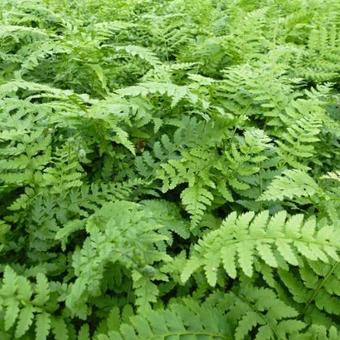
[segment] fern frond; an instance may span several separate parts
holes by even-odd
[[[136,86],[133,86],[117,90],[117,93],[122,96],[133,96],[131,97],[140,96],[147,96],[151,94],[166,95],[172,99],[171,106],[175,107],[181,100],[186,99],[193,104],[197,104],[200,100],[187,86],[181,86],[170,83],[146,82],[148,83],[142,83]],[[201,100],[201,103],[205,106],[209,105],[207,103]]]
[[[153,52],[146,48],[139,46],[127,45],[129,46],[114,46],[114,49],[118,51],[124,51],[129,54],[133,56],[137,56],[146,61],[151,65],[155,67],[160,66],[161,62],[158,58]]]
[[[194,338],[227,339],[230,335],[223,311],[213,308],[206,303],[201,305],[193,301],[184,301],[184,303],[176,303],[172,304],[166,309],[154,310],[147,312],[142,316],[140,315],[131,317],[129,324],[122,324],[118,332],[112,331],[107,334],[98,335],[96,339],[100,340],[117,339],[125,340],[136,339],[166,339],[170,337],[185,338],[189,337]]]
[[[286,170],[279,176],[275,177],[266,190],[260,197],[259,200],[270,200],[274,201],[277,200],[282,201],[285,199],[289,199],[291,200],[302,197],[311,197],[317,194],[322,195],[322,190],[314,180],[306,172],[299,170]]]
[[[338,170],[339,171],[330,172],[325,175],[322,176],[321,179],[325,179],[337,181],[340,181],[340,171]]]
[[[187,188],[182,191],[181,196],[182,202],[186,209],[192,217],[191,218],[193,228],[199,223],[206,209],[210,206],[213,199],[213,196],[210,191],[203,187],[199,185],[195,185]]]
[[[51,322],[52,331],[56,340],[58,340],[69,339],[68,332],[65,322],[62,318],[58,317],[56,317],[52,319]]]
[[[86,302],[90,296],[97,296],[104,271],[104,267],[109,263],[122,263],[127,269],[140,271],[147,265],[151,266],[159,261],[168,261],[169,258],[167,254],[156,249],[155,246],[158,242],[166,240],[168,238],[157,231],[164,227],[157,218],[153,217],[152,211],[147,209],[143,210],[141,206],[135,203],[124,201],[118,201],[118,202],[105,205],[87,221],[87,230],[89,234],[82,248],[75,251],[73,257],[73,264],[77,278],[74,284],[71,285],[71,290],[66,300],[67,305],[74,314],[81,316],[86,315],[87,311]],[[96,273],[96,278],[92,277],[94,272]]]
[[[46,339],[50,330],[50,317],[49,308],[56,308],[52,305],[57,302],[50,301],[50,285],[46,277],[42,274],[37,274],[37,283],[34,288],[31,282],[26,279],[26,277],[19,275],[10,267],[6,266],[4,274],[4,278],[0,287],[0,294],[1,298],[0,309],[4,314],[4,329],[8,334],[12,334],[16,338],[20,338],[27,334],[34,323],[37,337],[42,339]]]
[[[25,339],[89,340],[186,339],[339,339],[339,321],[340,135],[339,87],[340,55],[339,0],[306,1],[128,0],[0,0],[0,340]]]
[[[46,340],[50,332],[51,324],[51,322],[49,314],[45,313],[41,313],[36,316],[35,330],[36,338],[39,339]]]
[[[279,154],[290,166],[305,170],[308,168],[304,164],[315,154],[315,146],[320,141],[320,137],[324,116],[324,109],[317,103],[312,100],[296,100],[291,103],[291,105],[286,108],[286,115],[281,117],[287,127],[285,131],[280,134],[280,139],[278,140],[279,150]]]
[[[251,334],[256,334],[256,338],[275,339],[287,339],[300,333],[306,326],[304,322],[294,319],[299,315],[296,310],[279,299],[273,290],[266,288],[259,288],[241,283],[237,290],[231,292],[224,295],[220,293],[212,296],[212,300],[219,299],[222,306],[228,311],[226,315],[228,322],[232,327],[232,331],[235,339],[244,339]]]
[[[338,339],[340,335],[339,332],[335,326],[332,326],[328,329],[327,327],[320,325],[314,324],[309,327],[306,332],[300,334],[293,339],[299,340],[297,339],[300,339],[305,340],[313,338],[314,339],[320,340],[325,339],[330,340],[334,340]]]
[[[301,258],[320,261],[326,263],[331,259],[337,260],[339,248],[338,235],[332,226],[317,227],[315,218],[304,219],[304,215],[294,215],[287,218],[287,213],[282,211],[269,218],[269,213],[266,211],[256,214],[250,212],[238,216],[234,213],[230,214],[219,229],[212,231],[205,235],[194,248],[193,252],[184,269],[181,277],[183,282],[187,281],[194,271],[203,267],[210,285],[215,286],[217,279],[217,269],[221,264],[228,275],[234,279],[237,275],[238,266],[250,278],[253,274],[253,268],[254,262],[260,259],[270,266],[286,268],[287,264],[297,266]]]
[[[331,315],[339,315],[339,301],[338,297],[340,294],[339,288],[340,268],[339,262],[332,262],[329,264],[322,264],[319,262],[308,261],[303,267],[299,268],[298,274],[297,276],[287,271],[279,270],[278,274],[280,279],[290,292],[293,300],[302,305],[301,312],[309,322],[313,323],[321,316],[314,312],[318,311],[319,314],[324,314],[325,319]]]

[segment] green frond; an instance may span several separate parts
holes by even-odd
[[[210,191],[203,187],[199,185],[193,185],[195,186],[189,187],[182,191],[181,196],[182,202],[186,209],[192,217],[191,221],[194,228],[201,220],[205,210],[210,206],[213,199],[213,196]]]
[[[327,179],[336,181],[340,181],[340,171],[338,170],[339,171],[330,172],[325,175],[322,176],[321,179]]]
[[[279,267],[286,268],[287,264],[297,266],[301,258],[306,258],[310,260],[318,260],[327,264],[330,259],[338,260],[339,243],[338,234],[333,226],[325,226],[318,228],[315,218],[304,219],[303,215],[294,215],[289,218],[284,210],[269,218],[268,210],[256,215],[250,212],[240,215],[233,213],[224,221],[219,229],[207,233],[194,248],[193,252],[184,269],[181,276],[183,283],[199,268],[203,267],[210,285],[215,286],[217,279],[217,269],[221,264],[229,276],[233,278],[237,277],[237,268],[241,269],[247,276],[252,277],[254,270],[254,263],[258,260],[262,260],[268,265],[275,268]]]
[[[35,330],[36,338],[39,339],[46,340],[50,332],[51,324],[50,316],[46,313],[41,313],[36,316]]]
[[[340,24],[340,4],[338,0],[234,0],[81,0],[0,0],[0,340],[55,340],[212,339],[340,339],[339,315],[340,141]]]
[[[8,334],[12,334],[16,338],[22,338],[25,334],[29,334],[31,328],[34,326],[37,338],[46,339],[50,332],[50,313],[49,308],[53,307],[54,302],[50,300],[50,293],[49,283],[43,274],[38,274],[36,278],[37,283],[35,286],[23,276],[19,275],[10,267],[6,265],[3,279],[0,286],[0,295],[1,297],[0,310],[4,315],[4,329]]]
[[[293,300],[301,304],[301,312],[305,315],[306,321],[313,323],[320,316],[315,312],[317,309],[319,314],[324,314],[324,319],[329,318],[330,323],[330,314],[339,315],[339,298],[340,292],[338,288],[339,284],[339,262],[332,262],[328,264],[321,265],[319,262],[308,262],[305,266],[300,268],[297,276],[292,273],[282,270],[279,271],[279,278],[287,288],[292,295]]]
[[[161,95],[165,95],[172,98],[171,106],[174,107],[182,100],[185,99],[193,104],[197,104],[199,102],[199,98],[186,86],[181,86],[169,83],[147,82],[149,83],[142,83],[136,86],[133,86],[117,90],[117,93],[122,96],[133,96],[131,97],[142,96],[146,97],[149,95],[157,94],[163,96]],[[201,100],[202,104],[206,106],[209,104]]]
[[[227,304],[224,304],[228,310],[227,319],[234,327],[234,335],[236,339],[243,339],[247,337],[249,333],[255,332],[257,338],[274,339],[274,338],[285,339],[300,333],[301,330],[305,328],[306,324],[295,319],[298,314],[296,310],[279,299],[271,289],[265,288],[258,288],[241,285],[239,291],[227,294],[226,299]]]
[[[130,270],[138,271],[133,274],[135,287],[145,292],[147,287],[152,290],[149,301],[143,295],[147,302],[154,302],[154,298],[156,286],[150,281],[145,281],[139,274],[145,266],[154,266],[160,261],[170,261],[169,255],[159,250],[154,246],[161,241],[167,240],[167,236],[158,231],[165,228],[164,222],[169,223],[168,219],[162,220],[152,214],[152,206],[147,204],[143,207],[135,203],[124,201],[105,204],[101,209],[88,220],[86,228],[89,235],[85,241],[82,248],[75,251],[73,255],[73,266],[78,279],[71,286],[70,292],[66,299],[66,303],[72,312],[81,317],[87,313],[86,302],[89,296],[97,296],[100,291],[100,285],[103,278],[105,266],[110,263],[120,263]],[[145,303],[139,302],[143,309],[145,308]],[[92,273],[96,273],[95,280]],[[154,278],[158,278],[155,273]]]
[[[287,170],[280,176],[275,177],[266,190],[260,197],[259,200],[270,200],[274,201],[277,200],[282,201],[286,199],[294,200],[294,199],[302,197],[312,197],[317,194],[322,195],[322,190],[314,180],[306,172],[299,170]]]
[[[222,310],[214,308],[207,303],[201,305],[193,301],[184,301],[184,303],[175,303],[170,305],[167,309],[162,310],[153,310],[140,315],[131,317],[129,323],[121,325],[119,331],[112,331],[107,334],[99,335],[95,338],[99,340],[118,339],[123,340],[134,339],[167,339],[173,337],[180,339],[184,339],[190,337],[194,339],[227,339],[230,335],[225,315]]]

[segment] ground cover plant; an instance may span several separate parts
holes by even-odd
[[[180,340],[209,339],[340,339],[340,108],[340,3],[335,0],[135,0],[46,0],[36,1],[0,0],[0,339],[113,340],[156,339]]]

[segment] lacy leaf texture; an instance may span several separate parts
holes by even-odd
[[[336,0],[46,0],[0,0],[0,340],[220,340],[224,339],[293,340],[340,340],[340,2]]]

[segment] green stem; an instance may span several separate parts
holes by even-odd
[[[316,297],[324,285],[331,276],[339,264],[340,262],[336,262],[330,269],[326,275],[319,283],[317,287],[313,292],[313,293],[307,302],[302,313],[303,316],[307,311],[309,307]]]

